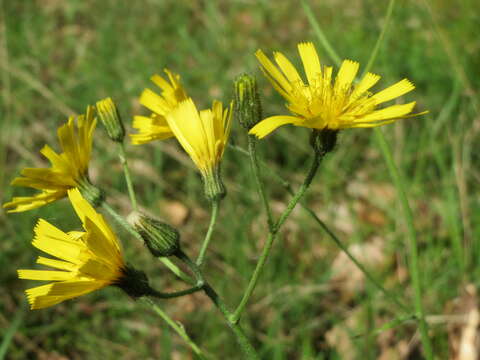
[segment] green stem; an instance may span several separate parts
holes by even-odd
[[[341,241],[325,223],[317,216],[313,210],[303,203],[300,203],[301,207],[318,223],[340,249],[344,251],[359,269],[385,296],[393,301],[408,313],[410,312],[406,305],[402,302],[393,294],[386,290],[364,266],[355,257]],[[269,167],[267,163],[260,161],[260,165],[272,176],[276,178],[287,190],[292,195],[294,195],[294,191],[289,183],[273,170]],[[249,155],[248,151],[238,146],[230,146],[235,150],[245,155]]]
[[[258,355],[243,331],[239,324],[230,321],[232,315],[223,301],[209,283],[205,281],[202,273],[200,269],[183,251],[180,251],[175,255],[188,266],[196,276],[198,281],[197,286],[201,286],[206,295],[209,297],[214,304],[220,311],[226,320],[228,325],[234,334],[236,339],[245,355],[247,359],[259,359]]]
[[[383,134],[380,129],[375,128],[375,137],[378,144],[381,149],[399,197],[404,218],[406,222],[408,235],[409,247],[409,267],[412,283],[414,290],[414,302],[416,315],[419,321],[419,327],[422,343],[426,358],[429,360],[433,359],[433,352],[430,338],[428,334],[428,326],[425,319],[425,315],[422,300],[422,289],[420,277],[418,258],[418,243],[416,233],[413,222],[413,215],[406,194],[406,189],[404,180],[396,166],[393,159],[390,148]]]
[[[144,243],[144,241],[140,234],[120,215],[111,207],[104,200],[101,205],[103,209],[107,211],[119,224],[133,236],[138,240]],[[166,257],[162,257],[158,259],[178,277],[187,283],[193,285],[194,283],[191,278]]]
[[[239,345],[241,349],[244,354],[246,359],[253,360],[258,360],[260,359],[256,351],[238,323],[231,320],[232,316],[231,312],[227,308],[225,304],[212,287],[206,282],[203,288],[205,293],[211,300],[220,311],[226,320],[228,325],[234,334]]]
[[[257,264],[248,284],[245,292],[237,308],[231,318],[232,322],[237,323],[239,320],[250,298],[253,293],[257,283],[265,265],[274,241],[278,232],[299,201],[303,196],[311,183],[319,167],[322,156],[319,152],[315,152],[314,158],[311,166],[303,183],[297,192],[291,200],[268,236]]]
[[[206,252],[211,239],[216,222],[218,213],[219,205],[220,200],[216,199],[217,200],[212,200],[212,209],[210,223],[205,237],[198,256],[196,263],[198,266],[202,266],[204,261]]]
[[[174,292],[166,293],[160,292],[153,289],[151,289],[151,292],[147,295],[153,297],[160,299],[169,299],[173,298],[180,297],[194,293],[200,290],[202,290],[203,284],[203,282],[184,290]]]
[[[182,261],[187,265],[194,274],[197,280],[197,286],[202,286],[204,283],[204,279],[200,269],[198,265],[194,262],[181,250],[179,250],[175,255]]]
[[[282,214],[277,222],[275,226],[275,231],[277,232],[286,220],[297,204],[303,196],[307,190],[311,183],[317,171],[324,154],[318,153],[320,152],[315,152],[314,158],[312,162],[311,167],[305,179],[303,184],[291,200],[287,207]]]
[[[149,304],[156,313],[183,339],[197,356],[202,360],[206,360],[207,358],[202,351],[193,341],[186,332],[184,328],[180,323],[176,322],[171,318],[159,307],[149,298],[144,298],[144,301]]]
[[[265,191],[261,177],[260,168],[256,151],[256,145],[257,141],[255,136],[249,135],[248,138],[248,151],[253,174],[256,182],[257,190],[260,196],[264,206],[267,217],[267,221],[270,233],[273,230],[274,224],[274,220],[270,206]]]
[[[138,211],[138,207],[136,197],[130,172],[128,165],[126,154],[125,147],[123,142],[119,142],[121,143],[118,143],[119,151],[119,158],[121,163],[123,167],[124,174],[128,189],[129,195],[133,210]]]
[[[395,184],[401,203],[409,234],[410,256],[409,266],[415,295],[415,306],[416,316],[419,320],[419,325],[421,340],[427,359],[433,359],[433,353],[430,339],[428,335],[428,327],[425,318],[422,301],[422,290],[419,276],[418,259],[418,248],[416,233],[413,224],[413,216],[406,195],[404,182],[393,161],[390,148],[383,135],[380,129],[376,128],[374,130],[377,142],[380,147],[388,167],[391,176]],[[311,25],[312,25],[324,47],[333,59],[339,64],[340,62],[338,57],[325,36],[314,16],[310,8],[303,2],[304,8]],[[371,56],[367,64],[365,71],[369,71],[375,60],[378,50],[384,39],[385,34],[393,12],[395,0],[390,0],[387,10],[385,23],[380,34]]]

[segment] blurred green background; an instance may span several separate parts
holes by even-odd
[[[38,151],[47,142],[58,150],[56,130],[71,114],[84,112],[85,106],[109,95],[115,99],[128,126],[134,114],[147,113],[137,102],[143,87],[153,87],[148,78],[166,67],[180,73],[190,95],[204,108],[215,98],[230,102],[234,77],[245,71],[257,73],[266,116],[286,112],[281,99],[259,73],[253,52],[260,47],[265,51],[281,50],[297,64],[296,43],[314,40],[324,63],[330,64],[298,1],[230,1],[168,0],[122,1],[2,0],[0,10],[0,79],[1,83],[0,132],[0,197],[3,203],[14,196],[32,192],[7,186],[24,166],[47,166]],[[392,147],[396,163],[404,173],[419,239],[421,278],[425,291],[423,300],[437,359],[458,359],[469,340],[467,331],[477,332],[478,299],[480,248],[479,157],[480,7],[476,0],[398,1],[387,38],[371,71],[383,75],[377,90],[407,76],[418,88],[404,100],[418,100],[418,110],[428,109],[430,114],[381,128]],[[264,359],[421,359],[416,323],[406,321],[391,329],[375,330],[402,315],[398,308],[372,286],[303,210],[297,208],[283,229],[242,323]],[[41,216],[66,231],[80,225],[66,200],[33,211],[8,215],[0,209],[0,356],[13,359],[194,359],[188,347],[151,310],[111,287],[42,311],[27,311],[23,291],[35,283],[17,280],[16,269],[31,267],[38,253],[30,244],[35,221]],[[414,304],[407,264],[406,230],[395,190],[371,130],[342,131],[337,149],[326,159],[305,201],[380,281],[409,304]],[[222,165],[228,192],[206,263],[206,275],[231,306],[237,304],[246,285],[267,231],[246,156],[230,147]],[[189,159],[174,140],[127,148],[140,204],[180,229],[185,252],[196,255],[208,224],[209,206],[203,197],[201,180]],[[319,23],[341,57],[356,60],[365,66],[385,19],[387,1],[362,0],[309,2]],[[194,295],[159,303],[175,319],[182,322],[191,336],[213,359],[240,359],[235,341],[220,315],[203,294]],[[261,158],[295,187],[302,181],[309,155],[308,130],[286,126],[258,144]],[[90,171],[92,179],[107,191],[110,203],[126,216],[131,211],[116,151],[99,126],[95,136],[95,152]],[[136,242],[119,229],[130,262],[147,272],[156,287],[170,292],[183,286]],[[283,210],[289,197],[275,177],[264,175],[275,214]],[[235,123],[230,143],[245,148],[246,138],[243,129]],[[479,357],[478,342],[472,344]]]

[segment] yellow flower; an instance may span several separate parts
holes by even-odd
[[[88,106],[85,115],[78,116],[76,123],[74,117],[70,117],[67,123],[60,127],[57,132],[60,144],[63,152],[58,155],[50,146],[46,145],[40,151],[52,164],[51,168],[24,168],[21,173],[22,177],[15,178],[10,185],[28,187],[42,191],[37,195],[25,197],[15,197],[9,202],[4,204],[3,207],[9,209],[8,212],[20,212],[30,210],[47,204],[53,202],[66,196],[68,190],[88,182],[88,165],[90,160],[91,154],[93,134],[96,124],[94,117],[94,107]]]
[[[147,143],[156,140],[163,140],[174,136],[166,120],[166,115],[174,109],[179,103],[187,98],[186,93],[180,83],[180,76],[166,69],[163,70],[167,75],[170,82],[167,81],[159,75],[154,75],[150,78],[155,84],[161,88],[161,96],[149,89],[145,89],[141,95],[139,102],[153,112],[150,117],[140,116],[134,116],[133,128],[138,129],[139,134],[130,134],[132,143],[136,145]]]
[[[106,222],[81,195],[78,189],[68,190],[68,195],[73,206],[83,225],[84,231],[74,231],[66,233],[40,218],[35,228],[35,236],[32,243],[38,249],[58,259],[53,259],[41,256],[36,260],[38,264],[49,266],[57,270],[18,270],[18,276],[22,279],[49,281],[54,282],[25,290],[32,310],[48,307],[72,298],[80,296],[109,285],[119,283],[124,275],[126,267],[123,260],[121,247],[119,242]]]
[[[180,103],[177,108],[167,115],[166,119],[173,134],[203,174],[211,172],[219,163],[223,155],[229,136],[231,124],[232,106],[228,109],[223,109],[222,103],[218,101],[214,101],[211,109],[198,111],[192,99],[188,99]]]
[[[306,84],[295,68],[281,52],[274,52],[276,67],[260,49],[255,54],[262,67],[263,72],[275,88],[287,101],[286,107],[295,116],[273,116],[265,119],[251,129],[250,133],[262,138],[270,133],[280,126],[290,124],[315,129],[322,129],[339,130],[347,128],[374,127],[391,123],[400,118],[415,116],[420,114],[410,114],[415,105],[415,101],[399,105],[393,105],[377,110],[378,105],[403,95],[413,90],[414,86],[409,80],[404,79],[374,95],[368,90],[378,82],[381,76],[368,72],[357,84],[353,84],[359,68],[359,63],[349,60],[344,60],[334,81],[332,81],[332,66],[321,66],[319,58],[313,43],[298,43],[298,49],[307,79]]]
[[[206,187],[206,193],[209,198],[223,197],[226,194],[219,178],[219,167],[229,136],[231,125],[232,109],[233,103],[227,108],[223,109],[222,103],[218,101],[213,101],[212,109],[198,111],[192,99],[190,98],[182,102],[171,112],[166,116],[166,120],[170,129],[181,145],[189,155],[200,171],[205,181]]]

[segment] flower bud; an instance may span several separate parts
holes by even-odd
[[[244,74],[237,77],[234,83],[235,98],[234,115],[237,120],[245,129],[249,130],[259,122],[262,120],[262,111],[260,98],[259,96],[255,77],[247,74]]]
[[[135,228],[144,240],[146,245],[152,254],[156,257],[164,257],[174,255],[180,248],[180,241],[179,243],[180,236],[177,230],[168,224],[162,222],[151,218],[144,214],[138,214],[137,217],[132,221]]]
[[[122,142],[124,138],[125,134],[125,130],[121,119],[116,106],[112,99],[110,97],[97,102],[96,105],[98,117],[99,117],[106,130],[109,137],[114,141],[118,142]]]

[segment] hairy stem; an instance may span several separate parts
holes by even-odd
[[[274,224],[274,220],[270,206],[266,195],[261,176],[260,168],[256,151],[256,145],[257,141],[255,136],[249,135],[248,138],[248,151],[253,174],[256,182],[257,190],[261,198],[267,217],[267,221],[270,233],[273,230]]]
[[[279,219],[274,225],[272,231],[270,231],[257,264],[248,284],[244,294],[237,308],[231,318],[232,322],[237,323],[248,302],[254,291],[269,255],[274,241],[279,230],[309,187],[319,167],[323,154],[316,151],[311,166],[303,183],[297,192],[291,200]]]
[[[196,263],[198,266],[202,266],[205,259],[206,252],[211,239],[218,215],[219,205],[220,200],[213,200],[212,203],[212,208],[210,222],[208,229],[200,250]]]
[[[187,344],[198,357],[203,360],[207,360],[207,358],[202,351],[189,336],[182,325],[171,318],[158,306],[149,298],[144,298],[144,301],[151,306],[152,309],[172,328]]]
[[[132,179],[128,165],[126,154],[125,147],[123,142],[119,143],[118,142],[119,154],[119,158],[122,165],[127,186],[129,195],[133,210],[138,211],[138,206],[134,189]]]

